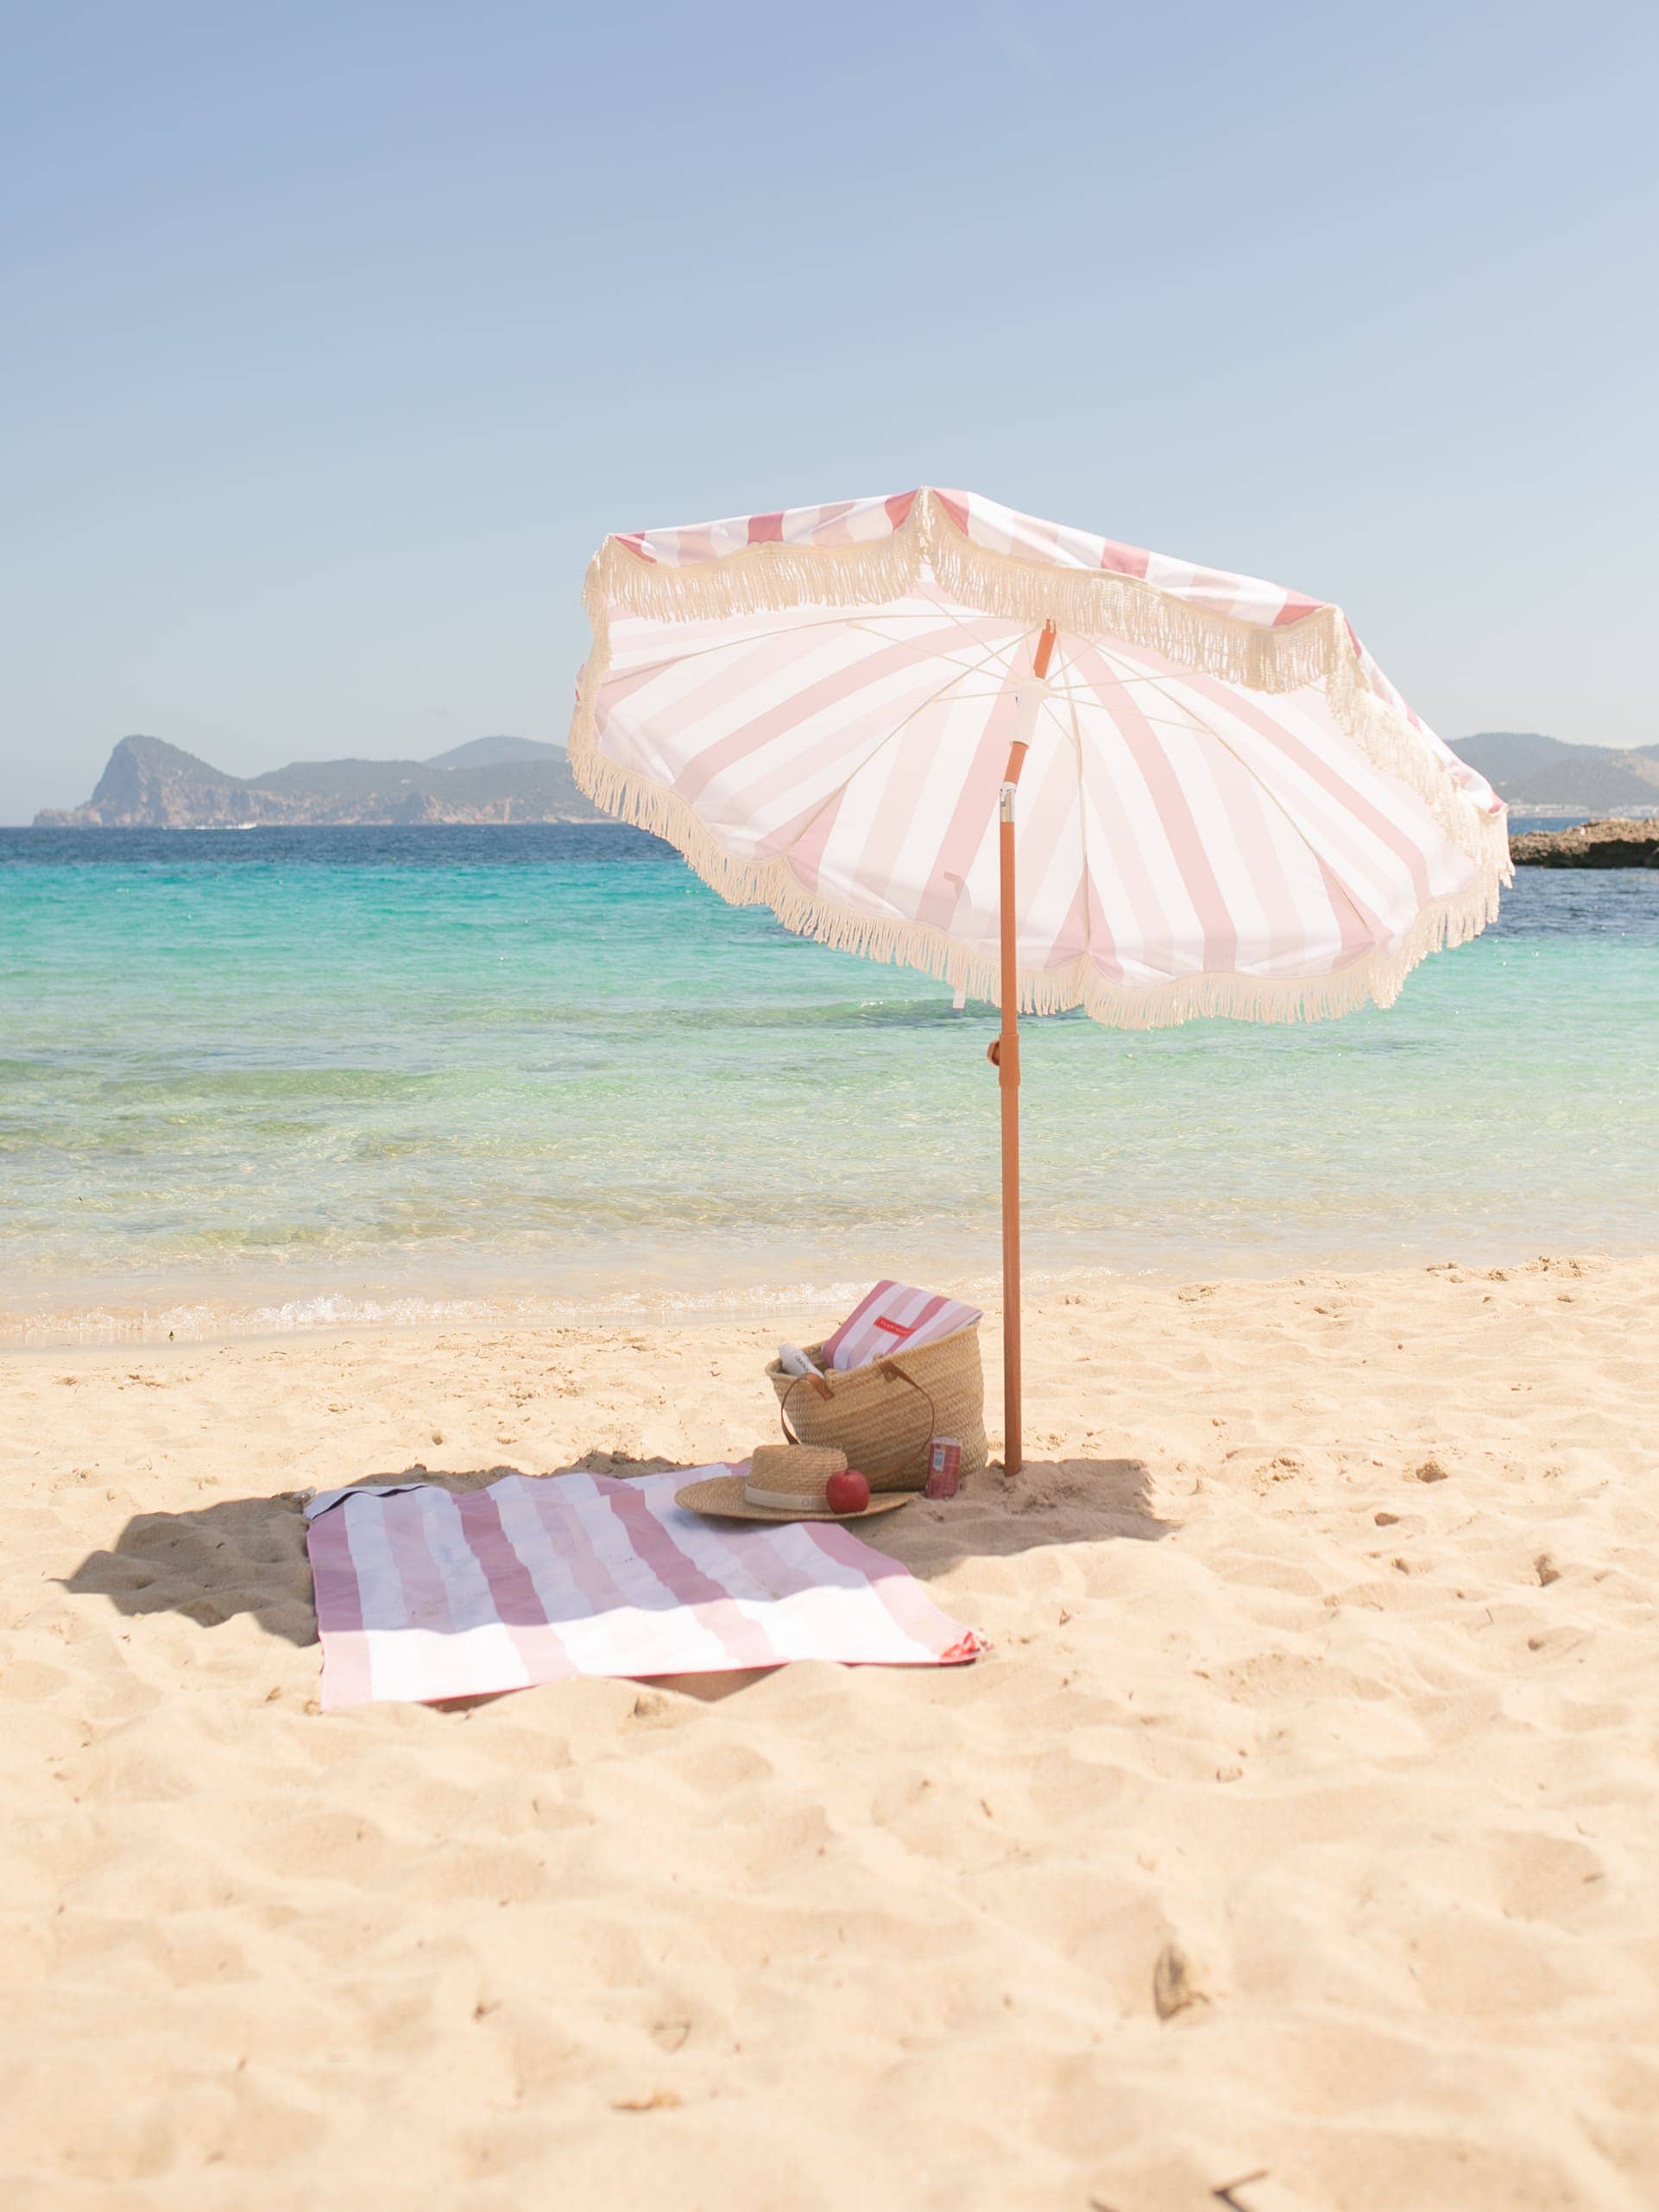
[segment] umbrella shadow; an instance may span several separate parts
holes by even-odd
[[[918,1499],[913,1506],[871,1528],[867,1539],[874,1547],[888,1551],[923,1579],[946,1571],[965,1559],[1012,1557],[1037,1548],[1120,1541],[1157,1541],[1181,1525],[1161,1516],[1153,1508],[1151,1469],[1139,1458],[1069,1458],[1054,1460],[1028,1460],[1012,1481],[996,1462],[966,1482],[956,1497],[945,1503]]]
[[[128,1617],[171,1610],[211,1629],[241,1614],[252,1614],[268,1633],[300,1647],[318,1641],[300,1492],[223,1500],[190,1511],[141,1513],[129,1519],[110,1547],[91,1552],[60,1584],[72,1595],[103,1595]]]
[[[134,1515],[110,1547],[91,1552],[60,1585],[72,1594],[104,1596],[128,1617],[173,1611],[210,1630],[240,1615],[252,1616],[268,1634],[303,1648],[318,1641],[301,1490],[217,1501],[192,1509]],[[956,1499],[943,1503],[923,1500],[858,1532],[924,1579],[968,1556],[1008,1557],[1040,1546],[1161,1538],[1174,1526],[1156,1516],[1149,1502],[1150,1470],[1139,1460],[1071,1459],[1029,1463],[1011,1484],[995,1466],[972,1478]],[[418,1465],[363,1475],[344,1490],[394,1483],[423,1483],[464,1494],[524,1471],[505,1464],[474,1470],[436,1470]],[[661,1458],[640,1461],[596,1450],[575,1463],[593,1472],[620,1476],[667,1472],[677,1463]],[[727,1697],[754,1678],[745,1674],[674,1679],[673,1686],[710,1699]]]
[[[302,1648],[318,1641],[303,1508],[308,1490],[220,1500],[193,1509],[134,1515],[110,1547],[91,1552],[60,1585],[72,1594],[106,1596],[128,1617],[171,1610],[209,1629],[240,1615],[251,1615],[268,1634]],[[389,1483],[429,1483],[458,1492],[480,1488],[520,1470],[506,1465],[475,1471],[434,1471],[418,1465],[365,1475],[340,1488],[356,1489]]]

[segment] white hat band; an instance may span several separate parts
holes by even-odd
[[[750,1504],[784,1510],[828,1509],[824,1490],[779,1492],[759,1488],[746,1481],[744,1493],[745,1501]]]

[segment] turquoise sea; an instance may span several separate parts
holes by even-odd
[[[838,955],[788,935],[764,911],[727,908],[665,848],[618,827],[187,832],[0,831],[0,1342],[203,1335],[344,1319],[677,1310],[739,1301],[816,1308],[879,1271],[962,1288],[990,1284],[998,1266],[997,1091],[983,1054],[995,1017],[923,977]],[[1208,1022],[1153,1034],[1109,1031],[1077,1015],[1026,1024],[1024,1101],[1027,1270],[1039,1276],[1094,1269],[1194,1276],[1649,1248],[1659,1242],[1659,874],[1523,872],[1492,932],[1419,968],[1396,1008],[1303,1030]]]

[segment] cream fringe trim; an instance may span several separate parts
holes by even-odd
[[[845,951],[917,967],[980,999],[998,1002],[999,969],[930,925],[875,917],[808,892],[782,858],[753,865],[732,860],[679,796],[609,761],[597,748],[594,722],[597,691],[609,665],[609,613],[614,607],[656,621],[699,620],[810,604],[867,606],[905,596],[928,570],[958,602],[1036,627],[1051,617],[1062,628],[1145,645],[1182,665],[1259,690],[1277,693],[1322,682],[1334,717],[1378,769],[1410,787],[1479,873],[1470,891],[1426,907],[1397,952],[1373,951],[1328,977],[1278,980],[1217,973],[1144,987],[1108,985],[1084,958],[1060,969],[1020,971],[1019,1010],[1046,1013],[1078,1006],[1112,1026],[1152,1028],[1211,1014],[1259,1022],[1320,1019],[1395,1000],[1406,974],[1431,951],[1467,942],[1497,916],[1499,888],[1512,879],[1504,813],[1485,814],[1425,738],[1370,685],[1339,610],[1327,607],[1294,624],[1270,630],[1178,601],[1134,578],[1051,569],[976,547],[958,531],[934,494],[922,490],[901,529],[871,545],[822,550],[766,543],[681,570],[644,562],[609,539],[590,566],[583,598],[596,642],[583,674],[568,750],[577,782],[602,808],[669,841],[728,903],[767,904],[788,929]]]

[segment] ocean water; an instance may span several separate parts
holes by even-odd
[[[788,935],[762,910],[727,908],[667,848],[621,828],[519,828],[156,833],[0,830],[0,1342],[205,1334],[355,1319],[675,1312],[732,1304],[832,1312],[844,1288],[888,1272],[972,1290],[998,1270],[997,1082],[983,1056],[996,1018],[922,976],[842,956]],[[1659,873],[1523,872],[1494,930],[1417,970],[1396,1007],[1303,1029],[1206,1022],[1159,1033],[1113,1032],[1076,1015],[1026,1023],[1023,1051],[1026,1266],[1037,1279],[1086,1270],[1195,1276],[1650,1248],[1659,1239]]]

